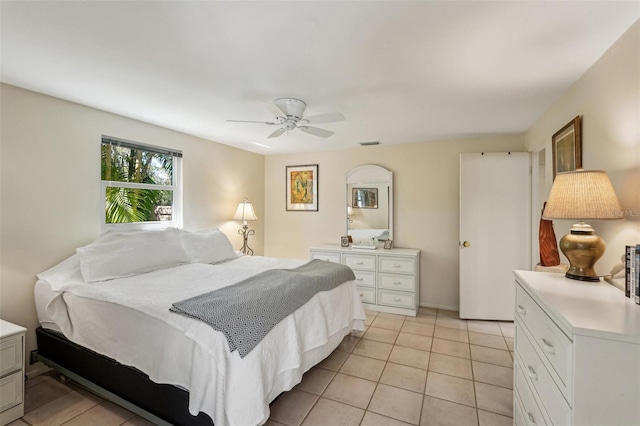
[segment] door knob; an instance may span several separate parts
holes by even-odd
[[[462,244],[462,246],[466,248],[466,247],[470,247],[471,244],[469,243],[471,242],[465,241]]]

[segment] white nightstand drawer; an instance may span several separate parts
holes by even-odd
[[[317,259],[325,261],[328,261],[340,264],[341,263],[340,254],[340,253],[329,252],[319,251],[311,251],[311,259]]]
[[[516,360],[521,363],[522,371],[531,388],[535,391],[545,408],[546,412],[550,418],[552,423],[559,425],[570,424],[571,420],[571,409],[560,389],[555,383],[535,349],[527,334],[523,329],[521,323],[516,320],[518,322],[515,345],[515,350]]]
[[[569,387],[571,382],[570,373],[571,369],[572,347],[572,342],[526,292],[517,286],[516,297],[516,313],[520,316],[533,338],[534,344],[540,349],[542,353],[552,366],[562,382],[558,384],[568,396],[571,393]]]
[[[354,273],[356,277],[355,282],[359,286],[375,287],[375,272],[354,270]]]
[[[23,345],[22,340],[22,336],[18,336],[2,341],[0,344],[0,377],[13,372],[22,368],[23,358],[22,349]]]
[[[19,371],[15,373],[0,379],[0,411],[4,411],[23,402],[23,371]]]
[[[364,255],[345,254],[343,263],[353,269],[375,271],[375,262],[376,256]]]
[[[414,309],[415,305],[414,293],[400,292],[389,290],[378,290],[378,304],[383,305],[405,308],[409,308]]]
[[[384,274],[380,273],[379,276],[379,287],[387,289],[398,290],[413,292],[415,284],[414,281],[414,276],[406,275]]]
[[[404,258],[392,256],[380,256],[379,261],[379,271],[382,272],[400,273],[407,274],[415,274],[415,267],[414,258]]]
[[[520,365],[517,361],[514,364],[514,377],[515,381],[514,386],[514,392],[519,397],[521,404],[521,415],[525,420],[524,425],[528,426],[547,425],[548,423],[544,417],[529,388]],[[518,419],[514,416],[514,420]]]
[[[375,292],[375,288],[356,286],[362,302],[365,303],[375,304],[376,302]]]

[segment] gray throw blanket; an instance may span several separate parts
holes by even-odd
[[[274,326],[309,300],[318,292],[330,290],[347,281],[354,280],[355,276],[352,270],[344,265],[318,260],[313,260],[301,266],[291,269],[275,269],[262,272],[233,285],[174,303],[170,311],[201,320],[226,336],[231,351],[238,350],[242,359],[261,341]]]

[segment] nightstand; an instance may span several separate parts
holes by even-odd
[[[24,358],[26,329],[22,327],[0,319],[0,425],[3,426],[23,416],[24,412],[24,375],[25,363]]]

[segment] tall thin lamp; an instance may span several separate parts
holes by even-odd
[[[606,245],[602,239],[596,235],[593,228],[583,221],[588,220],[611,220],[624,218],[624,213],[621,208],[612,185],[608,176],[605,171],[592,171],[579,169],[575,171],[556,174],[543,215],[543,219],[574,219],[580,221],[571,227],[570,234],[564,235],[560,241],[560,249],[570,262],[570,266],[565,277],[577,280],[595,282],[600,280],[594,269],[595,262],[604,254]]]
[[[245,197],[243,201],[239,203],[236,211],[232,219],[235,220],[239,220],[243,221],[242,228],[238,230],[238,233],[243,236],[243,247],[240,249],[244,254],[253,255],[253,251],[248,244],[248,239],[250,235],[254,235],[256,232],[248,227],[247,221],[259,220],[250,201]]]

